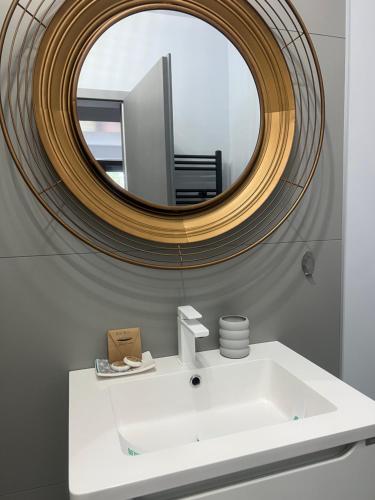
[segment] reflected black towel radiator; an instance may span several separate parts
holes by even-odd
[[[214,155],[185,155],[175,154],[175,171],[195,172],[197,174],[203,174],[209,172],[213,173],[211,185],[212,183],[215,187],[210,188],[199,186],[194,186],[191,188],[176,188],[176,205],[183,205],[196,204],[210,199],[222,193],[222,151],[218,150]]]

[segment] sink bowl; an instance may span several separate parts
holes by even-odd
[[[373,473],[375,466],[375,403],[341,381],[278,342],[252,345],[249,357],[238,360],[223,358],[217,350],[198,353],[195,366],[183,366],[176,356],[157,359],[154,371],[123,378],[97,379],[93,369],[70,372],[69,441],[69,486],[72,500],[147,500],[184,498],[226,500],[233,497],[226,488],[235,483],[244,489],[245,479],[249,482],[247,491],[237,492],[233,499],[250,498],[266,500],[276,498],[303,498],[307,500],[316,498],[314,487],[295,497],[293,492],[301,491],[307,478],[299,476],[298,485],[291,482],[280,484],[270,479],[269,493],[259,478],[274,474],[272,478],[283,478],[282,472],[291,468],[313,474],[317,473],[316,461],[324,461],[324,474],[308,479],[314,484],[324,485],[328,481],[329,494],[323,488],[320,498],[368,500],[375,488]],[[350,491],[353,478],[367,473],[361,483],[368,488],[361,496]],[[208,490],[218,488],[220,480],[224,493],[210,494]],[[206,493],[197,495],[191,489],[197,485]],[[345,455],[347,447],[357,443],[359,447]],[[291,488],[279,496],[278,489],[287,487]]]
[[[228,435],[311,417],[336,410],[335,406],[271,359],[265,359],[247,363],[220,365],[176,373],[165,374],[162,379],[153,377],[142,380],[134,379],[133,383],[110,388],[110,395],[120,442],[123,452],[132,456],[204,441]],[[193,385],[191,380],[195,375],[199,384]]]

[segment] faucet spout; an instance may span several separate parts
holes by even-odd
[[[196,352],[195,347],[195,339],[209,336],[209,330],[198,320],[203,316],[191,306],[182,306],[178,308],[178,338],[179,358],[183,364],[194,364]]]
[[[200,321],[195,319],[190,320],[180,319],[181,323],[188,332],[196,338],[200,338],[209,336],[209,331]]]

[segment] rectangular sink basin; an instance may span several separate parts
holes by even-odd
[[[189,372],[173,373],[160,378],[149,378],[145,380],[136,380],[126,386],[126,390],[120,385],[109,388],[122,450],[132,456],[185,445],[232,434],[311,417],[336,410],[335,406],[271,359],[267,359],[244,363],[214,366]]]
[[[278,342],[251,345],[250,356],[241,360],[230,360],[222,357],[217,350],[198,353],[194,367],[183,366],[176,356],[156,359],[156,369],[129,377],[110,379],[97,379],[94,369],[70,372],[69,441],[69,486],[72,500],[122,500],[144,498],[160,492],[185,490],[198,482],[202,484],[246,472],[246,477],[265,468],[274,470],[277,465],[304,460],[327,453],[354,443],[372,441],[375,436],[375,403],[327,372]],[[170,498],[162,493],[156,498]]]

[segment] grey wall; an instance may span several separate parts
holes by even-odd
[[[217,347],[217,317],[223,313],[240,313],[250,315],[253,342],[260,342],[278,339],[334,373],[339,373],[340,331],[341,218],[345,33],[345,0],[295,0],[310,30],[321,61],[327,95],[327,132],[319,170],[309,192],[300,208],[271,240],[247,255],[221,266],[190,272],[157,272],[125,265],[96,254],[71,237],[42,211],[22,183],[3,144],[1,149],[0,212],[0,267],[1,287],[0,318],[1,322],[0,351],[1,410],[0,417],[0,497],[8,500],[66,500],[67,462],[68,371],[92,366],[94,357],[105,355],[105,331],[110,328],[138,325],[142,327],[144,347],[157,356],[176,354],[176,307],[183,303],[192,304],[202,312],[211,332],[211,336],[200,343],[200,349]],[[301,258],[307,249],[313,251],[318,261],[313,281],[306,281],[300,269]],[[1,0],[0,13],[3,17],[10,0]]]
[[[344,246],[343,328],[343,376],[346,381],[375,399],[375,342],[374,329],[375,319],[374,296],[375,268],[374,261],[375,243],[373,218],[375,210],[374,186],[375,180],[374,157],[374,127],[373,118],[375,111],[373,96],[375,84],[375,68],[371,63],[375,38],[372,22],[375,14],[375,5],[373,0],[365,0],[358,2],[351,0],[348,4],[348,25],[347,124],[347,156],[345,181]]]

